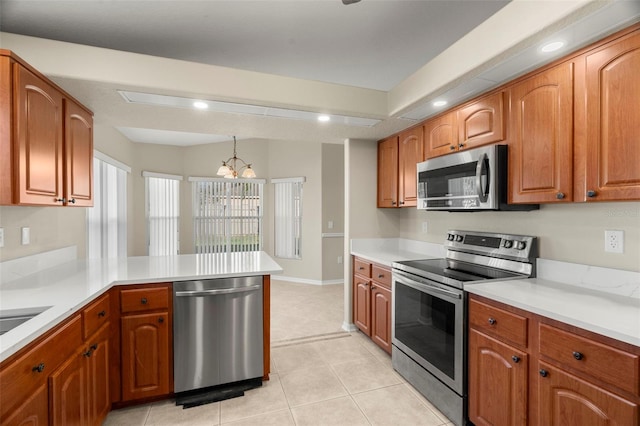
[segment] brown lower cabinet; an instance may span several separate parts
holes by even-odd
[[[476,425],[539,425],[550,426],[573,425],[603,425],[636,426],[640,425],[640,348],[544,317],[472,294],[469,301],[469,418]]]
[[[391,354],[391,272],[389,268],[368,261],[357,257],[353,257],[353,319],[354,324],[375,343],[387,352]]]

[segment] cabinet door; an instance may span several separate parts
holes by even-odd
[[[370,280],[354,274],[353,281],[353,320],[355,325],[364,333],[369,336],[371,336],[371,310],[370,287]]]
[[[14,64],[15,86],[15,138],[17,145],[16,149],[18,157],[15,180],[17,184],[14,201],[19,204],[48,205],[61,205],[63,196],[63,125],[62,94],[54,88],[18,64]]]
[[[638,405],[591,384],[563,371],[541,362],[539,366],[541,372],[546,376],[538,375],[539,404],[538,408],[539,424],[544,425],[601,425],[638,426],[639,416]]]
[[[88,417],[87,382],[85,360],[83,355],[77,353],[72,356],[59,368],[49,377],[49,386],[51,417],[51,425],[74,425],[87,424]]]
[[[72,101],[65,99],[65,150],[66,164],[65,195],[68,205],[77,206],[93,206],[92,192],[93,188],[93,120],[91,115],[85,110]]]
[[[48,404],[48,398],[47,385],[45,383],[28,396],[28,398],[6,419],[2,419],[2,425],[9,426],[48,426],[49,421]]]
[[[101,424],[106,417],[111,407],[110,390],[109,383],[110,379],[109,374],[109,324],[106,324],[103,330],[87,341],[88,347],[91,353],[87,360],[88,382],[89,416],[89,424]]]
[[[586,173],[586,179],[576,186],[576,201],[640,200],[640,107],[640,30],[630,36],[614,42],[586,56],[586,122],[577,124],[585,127],[586,146],[580,152],[586,155],[586,169],[576,173]]]
[[[398,183],[399,203],[400,207],[415,207],[418,201],[418,185],[417,168],[418,163],[422,161],[422,127],[415,128],[401,133],[398,145]]]
[[[389,353],[391,353],[391,291],[379,285],[372,285],[371,290],[371,337],[373,341]]]
[[[482,98],[475,102],[462,108],[457,111],[458,135],[458,149],[464,149],[473,148],[479,146],[504,140],[504,96],[503,91],[495,94]]]
[[[378,182],[377,207],[398,207],[398,137],[396,136],[379,142],[378,147]]]
[[[516,84],[510,89],[511,99],[511,119],[509,132],[512,142],[509,147],[509,203],[545,203],[572,200],[573,184],[573,63],[564,63]]]
[[[476,331],[471,329],[469,335],[469,344],[468,348],[469,364],[468,380],[469,390],[469,418],[476,426],[485,425],[527,425],[527,390],[528,358],[527,354]]]
[[[457,150],[458,138],[458,130],[456,124],[456,112],[452,111],[440,117],[430,120],[424,124],[424,158],[426,159],[448,154]]]
[[[122,396],[124,401],[159,395],[164,395],[170,393],[169,384],[170,367],[169,362],[169,333],[168,312],[137,315],[121,317]]]

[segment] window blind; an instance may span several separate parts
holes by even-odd
[[[142,172],[145,179],[145,190],[148,245],[148,256],[155,256],[174,255],[179,254],[179,211],[180,198],[179,191],[181,176],[161,174],[149,172]]]
[[[302,255],[301,251],[302,225],[302,201],[304,177],[293,178],[273,179],[270,181],[274,184],[275,200],[275,256],[283,258],[300,259]]]
[[[107,156],[96,151],[94,155],[94,206],[87,209],[87,242],[88,258],[110,258],[127,256],[127,174],[131,169],[127,166]]]
[[[263,237],[262,233],[263,205],[263,180],[235,180],[211,178],[197,178],[191,177],[193,194],[194,249],[195,253],[224,253],[257,251],[262,250]]]

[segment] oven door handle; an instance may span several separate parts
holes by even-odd
[[[401,284],[406,285],[416,290],[434,295],[442,296],[457,300],[462,299],[462,291],[458,292],[448,290],[435,286],[417,278],[409,278],[397,272],[396,273],[396,277],[394,279],[400,282]]]

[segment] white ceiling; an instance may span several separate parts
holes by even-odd
[[[507,4],[505,0],[410,1],[396,0],[366,0],[346,6],[339,0],[277,0],[141,1],[131,0],[109,1],[45,1],[1,0],[1,31],[87,45],[273,74],[387,91]]]
[[[425,117],[437,113],[430,102],[437,98],[448,98],[450,107],[531,69],[640,19],[640,3],[636,0],[515,0],[511,3],[497,0],[449,0],[445,1],[365,0],[346,6],[339,0],[201,0],[197,1],[143,0],[102,1],[98,0],[0,0],[0,47],[12,49],[92,110],[96,125],[117,128],[131,141],[185,145],[227,140],[231,137],[338,143],[350,138],[377,140],[408,127]],[[117,92],[121,90],[225,102],[382,120],[372,127],[353,126],[346,120],[323,123],[297,119],[211,110],[203,111],[128,103]],[[537,44],[558,34],[570,40],[565,50],[543,58]],[[470,61],[476,51],[489,52],[486,57]],[[491,50],[491,40],[503,42],[503,47]],[[118,52],[89,48],[80,45],[113,49]],[[69,45],[44,39],[76,43]],[[127,54],[121,52],[141,53],[149,56]]]

